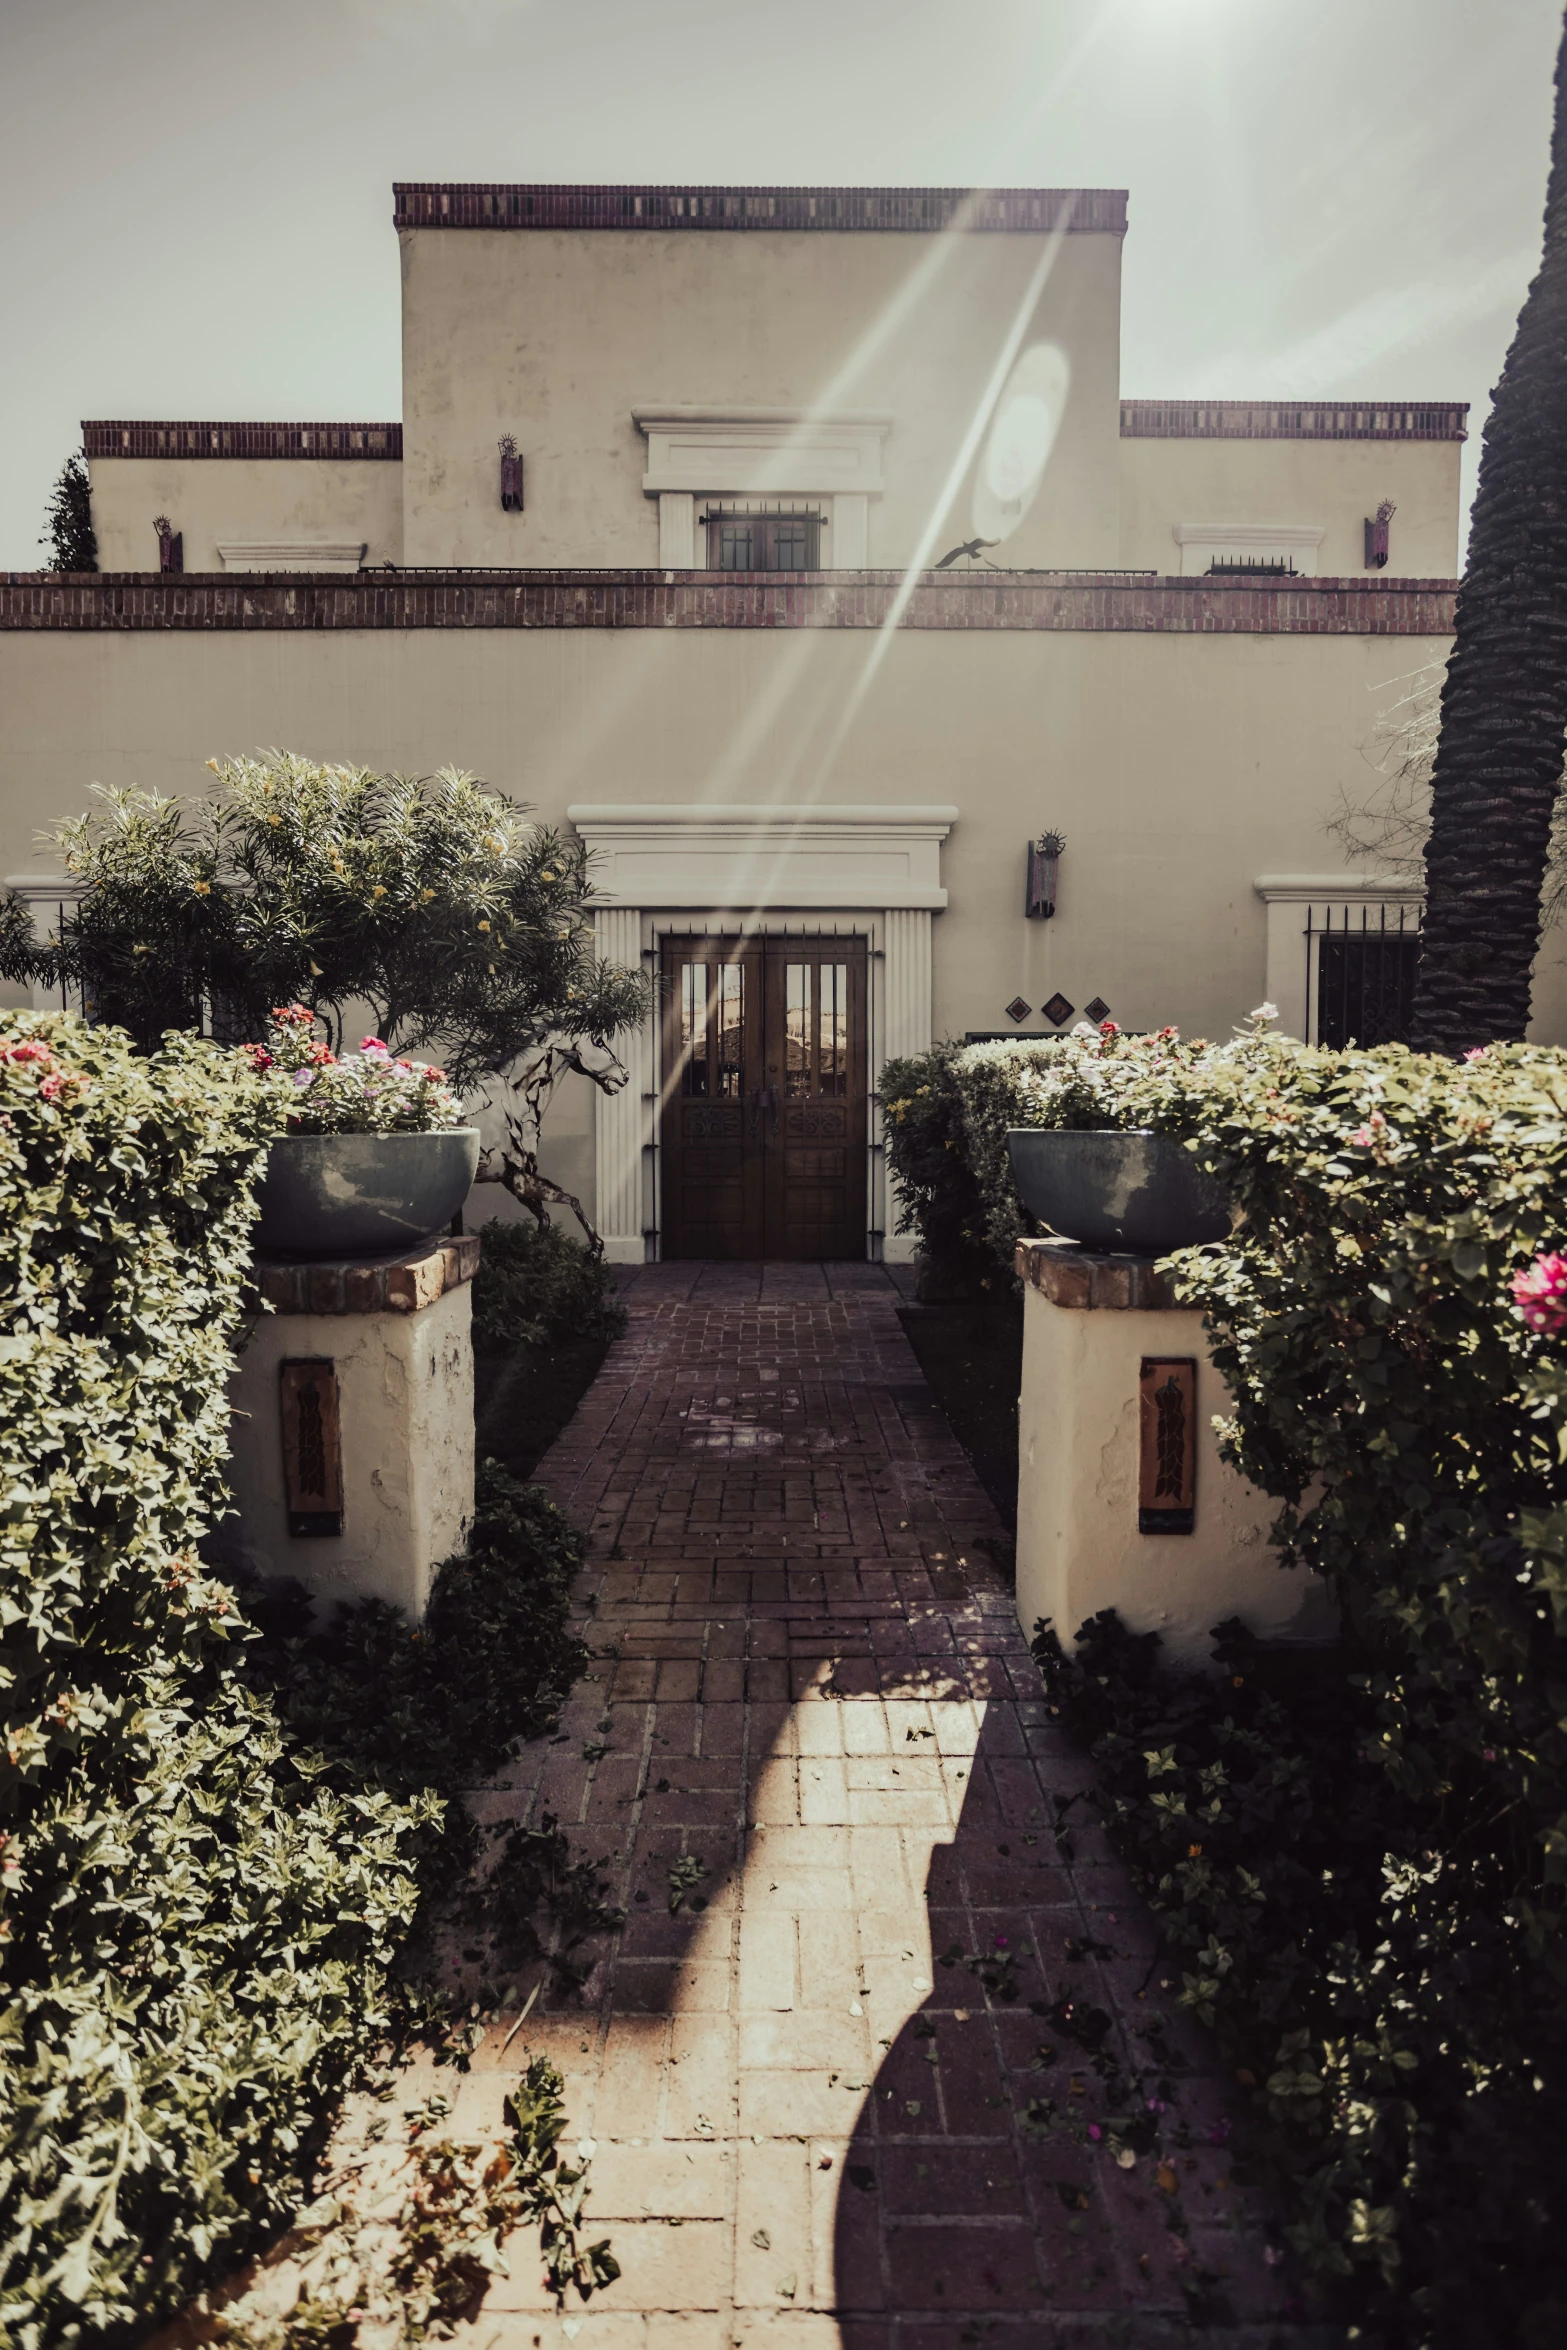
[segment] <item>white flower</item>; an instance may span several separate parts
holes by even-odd
[[[1270,1002],[1264,1002],[1253,1010],[1248,1016],[1254,1021],[1267,1022],[1275,1021],[1279,1017],[1277,1006]]]

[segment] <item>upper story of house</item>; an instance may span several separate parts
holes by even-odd
[[[1463,403],[1156,402],[1120,396],[1120,265],[1127,196],[1108,190],[757,189],[398,185],[394,213],[402,251],[403,415],[400,423],[89,422],[83,426],[102,569],[350,571],[369,566],[837,571],[925,566],[970,541],[1005,569],[1451,577],[1457,565]]]

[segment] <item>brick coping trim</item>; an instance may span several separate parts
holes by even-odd
[[[952,228],[981,232],[1037,233],[1063,226],[1073,233],[1126,233],[1127,191],[1116,189],[841,187],[394,183],[394,225],[399,229],[538,229],[696,231],[937,232]]]
[[[1343,440],[1465,441],[1469,402],[1385,401],[1290,402],[1121,400],[1120,437]]]
[[[441,1296],[475,1277],[482,1245],[478,1234],[449,1238],[393,1260],[262,1261],[255,1268],[255,1284],[260,1296],[278,1312],[337,1316],[374,1313],[412,1314],[438,1301]]]
[[[795,575],[605,570],[466,573],[429,570],[344,574],[0,574],[0,631],[147,632],[698,628],[711,629],[876,629],[884,625],[902,579],[890,570]],[[1265,582],[1124,575],[984,571],[923,574],[899,623],[905,630],[1440,636],[1452,633],[1457,581],[1311,578]]]
[[[233,421],[83,420],[81,428],[85,456],[96,459],[129,458],[230,459],[238,458],[349,459],[400,462],[404,451],[401,421],[313,423]]]
[[[1060,1308],[1079,1310],[1181,1310],[1183,1302],[1175,1294],[1171,1280],[1157,1269],[1156,1259],[1121,1253],[1092,1253],[1071,1240],[1020,1240],[1014,1253],[1017,1276]]]

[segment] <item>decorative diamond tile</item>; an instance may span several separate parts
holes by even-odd
[[[1109,1015],[1110,1007],[1102,998],[1096,995],[1085,1007],[1086,1016],[1095,1021],[1102,1021]]]
[[[1056,1026],[1063,1024],[1071,1015],[1076,1007],[1058,991],[1041,1007],[1044,1015]]]
[[[1015,996],[1005,1008],[1014,1022],[1020,1022],[1028,1016],[1032,1007],[1020,996]]]

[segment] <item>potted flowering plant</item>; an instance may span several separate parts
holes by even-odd
[[[403,1253],[446,1226],[467,1195],[478,1163],[479,1129],[463,1123],[463,1106],[438,1067],[393,1056],[379,1037],[366,1036],[357,1054],[338,1056],[317,1033],[317,1019],[307,1007],[295,1003],[273,1010],[266,1044],[241,1048],[280,1096],[286,1129],[273,1145],[259,1197],[258,1247],[266,1253],[306,1259]]]
[[[1095,1249],[1151,1255],[1227,1237],[1233,1223],[1229,1196],[1184,1143],[1199,1104],[1211,1095],[1217,1070],[1261,1033],[1274,1008],[1263,1005],[1253,1017],[1253,1028],[1227,1047],[1183,1042],[1173,1027],[1130,1038],[1108,1019],[1096,1031],[1084,1023],[1018,1080],[1016,1106],[1031,1122],[1008,1129],[1007,1146],[1014,1180],[1026,1208],[1051,1231]]]

